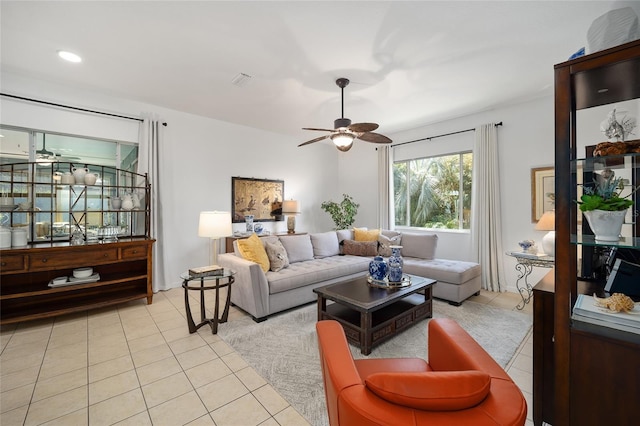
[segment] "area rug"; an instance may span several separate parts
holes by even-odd
[[[219,329],[218,335],[279,392],[313,426],[324,426],[328,424],[319,359],[315,324],[317,320],[317,307],[315,303],[271,317],[262,323],[256,323],[248,317],[228,322]],[[502,366],[506,366],[527,334],[532,324],[531,315],[467,301],[458,308],[435,299],[434,304],[434,318],[453,318]],[[418,357],[426,359],[427,351],[427,320],[424,320],[375,348],[368,358],[405,357]],[[365,358],[357,347],[350,346],[354,358]]]

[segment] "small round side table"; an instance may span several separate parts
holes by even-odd
[[[235,271],[225,269],[222,275],[199,277],[191,277],[188,272],[181,273],[180,277],[183,281],[182,286],[185,291],[185,307],[189,332],[194,333],[201,327],[206,324],[211,325],[212,333],[216,335],[219,323],[223,323],[227,321],[230,304],[231,286],[234,282]],[[189,291],[200,291],[200,299],[201,321],[197,326],[193,319],[189,302]],[[205,290],[215,290],[215,305],[213,318],[206,318],[205,297]],[[224,287],[228,287],[226,300],[222,316],[219,315],[219,290]],[[195,284],[199,280],[199,285]]]

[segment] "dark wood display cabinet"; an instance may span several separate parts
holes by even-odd
[[[640,238],[637,214],[640,210],[640,196],[636,191],[628,222],[623,227],[622,238],[617,242],[601,242],[594,238],[576,203],[584,185],[604,170],[613,171],[633,185],[639,185],[640,153],[628,153],[613,157],[588,157],[587,146],[606,141],[606,137],[597,133],[608,112],[617,108],[636,118],[640,112],[640,41],[635,41],[555,65],[555,161],[556,259],[554,272],[546,276],[534,289],[534,424],[541,425],[543,421],[555,425],[637,425],[637,403],[640,398],[640,335],[600,324],[587,323],[574,316],[573,309],[579,294],[603,293],[604,281],[600,278],[585,274],[597,259],[593,251],[608,251],[612,253],[626,251],[638,253],[640,249]],[[640,288],[640,273],[636,281]],[[594,134],[602,139],[593,140]]]
[[[33,162],[0,165],[0,188],[3,197],[12,203],[3,202],[0,211],[1,225],[23,230],[27,233],[26,243],[0,248],[0,325],[49,317],[111,305],[138,299],[145,299],[152,304],[152,253],[154,241],[150,236],[150,187],[146,176],[104,166],[55,162],[46,165]],[[91,267],[98,276],[91,282],[69,282],[55,286],[51,285],[54,278],[73,276],[73,269]],[[68,180],[74,168],[89,169],[100,178],[86,182]],[[120,206],[112,200],[118,198],[128,198],[135,193],[136,203]]]

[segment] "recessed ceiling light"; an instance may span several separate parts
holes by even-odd
[[[78,63],[82,61],[81,57],[74,53],[68,51],[60,50],[58,52],[58,56],[65,60],[70,61],[68,62]]]

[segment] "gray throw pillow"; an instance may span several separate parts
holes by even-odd
[[[269,241],[265,242],[265,247],[270,263],[270,271],[277,272],[289,266],[289,261],[286,250],[282,244],[279,240],[272,241],[274,242]]]
[[[381,234],[378,238],[378,244],[379,242],[378,251],[378,255],[382,256],[387,257],[391,256],[392,252],[390,246],[395,245],[401,245],[402,235],[397,235],[393,237],[389,237]]]

